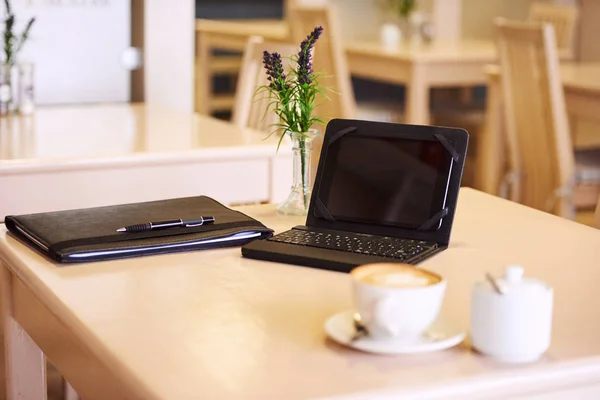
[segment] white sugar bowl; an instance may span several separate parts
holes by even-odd
[[[534,362],[549,348],[551,340],[553,301],[553,290],[550,286],[539,280],[525,277],[523,268],[519,266],[509,266],[505,271],[504,277],[493,281],[489,279],[475,284],[472,291],[471,306],[471,343],[476,350],[504,362],[515,363]]]

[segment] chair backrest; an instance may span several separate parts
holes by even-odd
[[[331,5],[302,5],[298,2],[290,7],[290,31],[293,42],[300,44],[315,27],[321,26],[325,29],[314,50],[314,68],[316,72],[322,74],[319,78],[319,82],[330,89],[325,93],[330,100],[323,97],[318,100],[317,112],[326,124],[332,118],[354,118],[356,114],[356,104],[349,71],[341,38],[341,31],[335,10]]]
[[[283,10],[283,14],[284,20],[286,20],[289,24],[290,20],[290,16],[291,8],[295,6],[297,2],[297,0],[284,0],[283,6],[284,6]]]
[[[266,92],[257,91],[259,87],[268,84],[267,77],[262,63],[264,50],[281,53],[284,63],[288,62],[290,56],[298,51],[299,47],[290,44],[265,42],[261,37],[251,37],[248,41],[244,53],[236,87],[235,100],[231,119],[234,124],[240,127],[246,127],[261,130],[269,133],[275,130],[274,125],[279,122],[274,112],[268,112],[271,100]]]
[[[573,58],[575,53],[574,48],[574,41],[577,22],[579,15],[579,11],[576,6],[563,4],[555,4],[548,2],[542,2],[538,1],[531,4],[529,12],[529,20],[533,22],[549,23],[554,27],[558,49],[561,51],[561,55],[567,58]]]
[[[513,172],[517,178],[512,193],[513,200],[535,208],[570,218],[574,217],[571,194],[575,165],[563,91],[560,75],[557,51],[553,27],[549,24],[520,22],[499,19],[495,21],[498,50],[501,68],[502,92],[505,105],[504,109],[509,152],[509,163]]]

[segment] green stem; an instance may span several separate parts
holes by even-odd
[[[306,172],[306,141],[304,137],[299,138],[300,157],[301,167],[302,187],[304,202],[304,207],[306,210],[309,202],[308,195],[308,185],[306,179],[307,179]]]

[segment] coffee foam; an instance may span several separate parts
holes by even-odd
[[[434,274],[424,271],[412,266],[384,264],[373,264],[357,268],[353,272],[353,276],[358,280],[365,283],[374,285],[401,288],[409,288],[422,287],[435,284],[440,282],[441,278]]]

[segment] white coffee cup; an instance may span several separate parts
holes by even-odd
[[[410,265],[394,263],[381,263],[364,265],[351,270],[355,309],[368,331],[370,337],[381,339],[412,340],[417,338],[425,332],[437,318],[442,305],[446,287],[446,281],[439,275]]]
[[[472,291],[471,308],[471,338],[472,346],[481,353],[495,358],[502,362],[517,363],[536,361],[549,347],[551,340],[553,301],[553,289],[543,282],[536,279],[522,277],[525,271],[519,266],[509,266],[505,271],[504,278],[495,279],[503,294],[497,292],[488,281],[484,280],[475,284]]]

